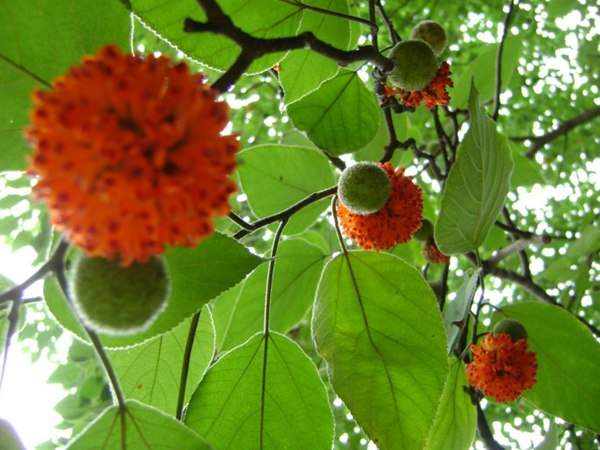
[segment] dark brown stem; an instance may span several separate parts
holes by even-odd
[[[476,405],[477,411],[477,422],[478,430],[479,434],[485,445],[488,450],[504,450],[504,448],[496,441],[490,428],[484,413],[478,401]]]
[[[508,35],[508,31],[514,10],[515,2],[514,0],[510,0],[509,9],[504,19],[502,35],[498,49],[496,64],[496,85],[494,101],[494,109],[492,115],[492,120],[497,121],[499,115],[499,111],[501,106],[500,99],[502,79],[501,78],[502,73],[501,70],[502,58],[505,41]]]
[[[178,420],[182,420],[184,401],[185,403],[185,397],[192,352],[198,326],[199,321],[201,314],[201,309],[192,316],[187,338],[181,370],[177,404],[176,411],[176,417]]]

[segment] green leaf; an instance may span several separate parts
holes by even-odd
[[[186,345],[190,328],[191,319],[187,319],[172,330],[156,338],[127,349],[108,351],[113,366],[116,371],[124,393],[127,398],[136,399],[171,415],[175,415],[180,383],[180,377]],[[187,402],[211,363],[215,352],[215,332],[210,310],[206,304],[202,310],[200,318],[198,323],[189,364],[188,377],[185,402]]]
[[[282,335],[272,332],[266,341],[262,334],[258,334],[242,345],[225,354],[209,371],[190,401],[185,420],[190,427],[203,435],[215,448],[276,450],[285,449],[331,450],[333,431],[333,418],[330,408],[326,389],[314,365],[295,342]],[[268,341],[268,352],[264,347]]]
[[[3,450],[25,450],[25,448],[16,432],[12,426],[7,420],[0,418],[0,441],[1,445],[0,448]]]
[[[511,146],[512,150],[512,155],[514,163],[514,169],[511,178],[511,186],[514,191],[518,186],[529,187],[537,183],[541,184],[545,184],[546,182],[540,169],[540,165],[534,161],[524,156],[521,149],[515,146]]]
[[[538,369],[537,374],[537,383],[532,390],[525,392],[524,396],[538,407],[546,412],[596,432],[600,432],[600,410],[597,406],[600,402],[600,345],[585,326],[571,314],[562,308],[540,303],[521,303],[505,306],[493,316],[495,321],[507,318],[518,320],[523,324],[528,333],[528,340],[531,350],[537,354]]]
[[[485,239],[504,203],[505,198],[509,190],[509,182],[513,164],[507,139],[496,131],[495,123],[486,116],[480,105],[477,91],[473,85],[469,103],[470,119],[470,128],[458,149],[456,160],[451,168],[443,194],[441,208],[435,229],[435,239],[440,250],[447,255],[464,253],[476,249]]]
[[[342,71],[336,77],[325,82],[315,91],[288,106],[288,112],[296,127],[306,132],[309,138],[319,147],[333,155],[339,155],[357,150],[370,142],[374,137],[377,131],[379,118],[379,109],[373,93],[368,90],[356,72],[350,71]]]
[[[463,363],[453,356],[449,361],[449,373],[427,444],[426,450],[469,450],[475,435],[477,415],[475,407],[472,403],[470,397],[463,388],[468,385],[465,374],[465,369]]]
[[[445,328],[448,339],[448,352],[450,353],[454,347],[456,340],[459,336],[463,325],[458,323],[465,323],[478,285],[478,281],[480,272],[476,270],[471,275],[466,277],[457,294],[455,299],[446,303],[443,314]]]
[[[285,102],[289,104],[319,87],[322,82],[334,76],[338,71],[338,66],[336,62],[313,51],[304,49],[291,52],[281,64],[279,72],[279,79],[285,93]],[[350,31],[349,22],[342,18],[306,9],[300,31],[310,31],[319,39],[341,49],[347,49],[350,38]],[[348,0],[310,0],[304,3],[309,5],[344,14],[349,14]]]
[[[24,169],[28,148],[23,137],[23,131],[28,122],[31,92],[40,88],[80,61],[83,55],[94,53],[101,46],[111,42],[127,49],[129,37],[129,14],[118,0],[97,1],[93,0],[82,0],[75,2],[68,0],[20,0],[16,2],[9,1],[0,3],[0,170]]]
[[[274,214],[290,206],[314,192],[333,186],[335,181],[331,167],[326,157],[318,150],[312,148],[296,146],[270,145],[263,145],[248,148],[238,154],[238,168],[242,189],[246,193],[251,208],[257,217],[262,217]],[[314,222],[327,206],[329,200],[326,199],[308,206],[295,215],[286,226],[285,234],[295,234],[303,231]]]
[[[173,1],[155,0],[130,0],[132,10],[147,25],[163,38],[193,59],[216,69],[225,70],[232,65],[240,52],[240,47],[231,40],[218,34],[205,32],[201,33],[184,32],[184,19],[190,18],[203,22],[207,20],[203,10],[196,0],[177,0]],[[292,36],[296,34],[302,17],[302,11],[297,7],[281,1],[220,0],[218,3],[236,26],[255,37],[262,38],[272,38]],[[286,54],[277,53],[264,56],[255,61],[248,70],[249,73],[257,73],[270,68]]]
[[[454,88],[449,89],[451,103],[454,107],[463,109],[467,107],[468,103],[470,86],[473,80],[477,89],[480,93],[480,99],[481,103],[485,103],[493,98],[495,92],[496,82],[496,64],[498,44],[487,44],[479,56],[465,68],[461,72],[460,76],[455,83]],[[501,69],[502,69],[501,79],[503,88],[507,86],[518,64],[518,60],[522,52],[522,36],[508,36],[505,41],[503,52]]]
[[[67,445],[67,450],[120,450],[124,448],[131,449],[161,449],[176,448],[180,450],[211,450],[210,446],[197,434],[178,421],[154,408],[130,399],[126,404],[126,409],[122,414],[117,406],[109,407]],[[121,446],[123,435],[125,436],[125,445]]]
[[[270,325],[272,330],[285,333],[302,320],[313,301],[318,281],[326,255],[322,250],[300,239],[293,239],[281,243],[278,253],[273,282]],[[267,271],[268,267],[266,263],[257,268],[243,283],[236,296],[226,295],[214,300],[213,309],[220,351],[229,349],[244,342],[263,328],[264,301]]]
[[[385,253],[350,252],[347,259],[341,254],[326,264],[319,286],[312,322],[313,333],[319,354],[327,361],[331,383],[361,427],[381,450],[402,450],[423,449],[431,429],[445,383],[448,369],[444,328],[435,296],[419,271],[396,257]]]
[[[192,315],[210,300],[239,282],[261,262],[260,258],[248,252],[246,248],[233,239],[214,232],[210,237],[193,249],[183,248],[170,248],[165,255],[171,282],[171,293],[167,307],[148,330],[142,333],[127,337],[116,337],[103,334],[99,334],[104,345],[108,347],[124,347],[136,344],[170,330],[186,318]],[[44,288],[44,298],[51,313],[63,327],[85,339],[85,334],[67,303],[54,278],[47,278]]]
[[[551,422],[550,427],[546,434],[545,433],[544,440],[534,450],[555,450],[559,448],[560,438],[558,432],[558,428],[555,423]]]
[[[571,245],[566,254],[567,257],[572,258],[576,258],[589,255],[599,250],[600,250],[600,228],[593,225],[587,225],[582,232],[580,237]]]

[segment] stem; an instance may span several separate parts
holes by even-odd
[[[515,4],[515,0],[510,0],[508,12],[505,17],[503,26],[503,30],[498,50],[496,64],[496,85],[494,101],[494,109],[492,115],[492,120],[497,121],[501,104],[500,103],[501,86],[502,82],[501,77],[501,67],[503,51],[506,38],[508,34],[508,29],[510,25],[510,21],[513,14]]]
[[[176,418],[181,421],[182,416],[189,371],[190,361],[198,325],[201,314],[201,310],[193,314],[189,329],[187,339],[181,371],[178,396],[178,400],[176,410]]]
[[[488,450],[504,450],[504,448],[495,440],[484,413],[478,401],[476,405],[477,411],[477,422],[479,434]]]
[[[104,368],[116,400],[116,404],[119,408],[120,412],[123,417],[126,410],[125,400],[117,376],[113,368],[102,344],[96,333],[88,327],[81,320],[74,309],[65,274],[63,260],[54,270],[55,275],[67,302],[91,341],[100,360]]]
[[[260,449],[264,449],[264,425],[265,405],[268,356],[268,347],[270,331],[270,316],[273,280],[276,261],[277,252],[279,244],[287,219],[282,219],[274,237],[268,269],[266,286],[264,312],[264,322],[263,333],[264,345],[262,371],[261,400],[260,409]]]

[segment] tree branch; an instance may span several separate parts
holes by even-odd
[[[270,216],[265,217],[247,225],[251,228],[239,230],[234,236],[235,239],[240,239],[251,232],[270,224],[285,219],[289,219],[293,214],[307,206],[317,201],[327,197],[333,195],[337,192],[337,185],[324,190],[315,192],[313,193],[286,209]]]
[[[504,450],[504,448],[495,440],[484,413],[481,407],[479,402],[476,403],[477,413],[477,422],[478,430],[479,434],[485,445],[488,450]]]
[[[494,101],[494,109],[492,115],[492,120],[497,121],[501,104],[500,102],[501,86],[502,82],[501,77],[501,68],[502,58],[505,41],[507,37],[511,19],[513,14],[515,4],[515,0],[510,0],[509,9],[504,19],[502,35],[498,50],[496,64],[496,85]]]
[[[243,73],[255,59],[267,54],[297,49],[308,48],[335,61],[342,66],[358,61],[369,61],[385,72],[391,71],[394,66],[393,62],[378,52],[375,46],[365,46],[352,50],[345,51],[337,48],[319,39],[311,32],[304,32],[295,36],[276,38],[257,38],[237,27],[221,8],[215,0],[197,0],[206,13],[208,22],[200,22],[190,18],[186,18],[184,24],[184,32],[210,32],[226,36],[238,44],[243,49],[233,65],[213,84],[213,88],[221,92],[226,91]]]
[[[552,240],[547,236],[537,236],[537,235],[527,239],[519,239],[514,241],[510,244],[503,248],[499,250],[491,257],[487,261],[491,264],[495,265],[503,259],[509,256],[514,253],[524,251],[529,245],[539,245],[548,244]]]
[[[526,153],[527,158],[533,158],[538,151],[547,144],[559,137],[564,135],[576,127],[591,121],[600,116],[600,106],[595,107],[595,108],[588,110],[573,118],[564,122],[554,130],[548,133],[538,137],[519,137],[511,138],[511,140],[517,141],[532,140],[532,145]]]

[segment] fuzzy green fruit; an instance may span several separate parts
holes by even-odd
[[[369,162],[360,162],[344,170],[339,180],[338,187],[338,194],[341,201],[352,213],[362,215],[373,214],[382,208],[388,201],[391,191],[391,183],[387,174],[379,165]]]
[[[395,67],[388,77],[395,86],[408,91],[414,91],[424,89],[435,76],[438,69],[438,61],[432,49],[428,44],[421,40],[407,40],[399,43],[391,50],[390,58],[395,62]]]
[[[423,219],[422,222],[421,228],[414,234],[414,238],[420,241],[428,241],[433,239],[434,227],[432,223],[428,219]]]
[[[71,275],[71,290],[75,307],[86,325],[95,331],[118,336],[132,335],[146,330],[164,309],[167,303],[170,284],[165,265],[161,258],[153,258],[144,263],[134,263],[127,267],[123,267],[116,261],[103,258],[81,255],[75,262]]]
[[[411,39],[421,40],[429,44],[433,51],[438,56],[444,51],[447,45],[447,36],[443,27],[436,22],[429,20],[420,22],[412,31]]]
[[[504,319],[499,322],[494,326],[493,331],[495,335],[504,333],[508,333],[512,338],[514,343],[520,339],[527,339],[528,335],[524,327],[519,321],[508,319]]]

